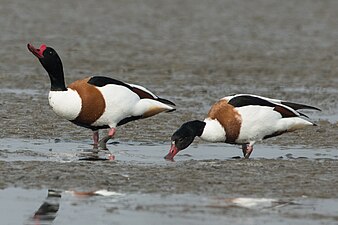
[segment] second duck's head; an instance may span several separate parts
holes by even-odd
[[[169,153],[164,157],[166,160],[173,160],[174,156],[180,151],[185,149],[192,143],[196,136],[201,136],[203,132],[206,123],[198,120],[193,120],[195,121],[190,121],[185,123],[176,131],[174,133],[171,138],[172,143],[171,146]]]

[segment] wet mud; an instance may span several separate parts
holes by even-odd
[[[300,198],[304,196],[321,201],[337,198],[338,94],[338,40],[337,25],[338,2],[334,1],[214,1],[128,1],[86,0],[79,3],[66,0],[52,2],[46,1],[4,1],[0,5],[1,48],[0,75],[0,188],[20,187],[34,189],[48,189],[90,191],[101,189],[131,194],[148,193],[148,199],[154,198],[159,202],[155,195],[173,196],[177,194],[230,197],[247,196],[261,198]],[[116,161],[78,161],[78,153],[91,148],[91,131],[78,127],[56,116],[48,105],[49,78],[37,60],[26,48],[27,43],[38,45],[45,43],[55,48],[62,58],[67,82],[93,75],[104,75],[130,83],[141,84],[160,96],[177,103],[177,111],[134,122],[118,128],[114,141],[121,144],[110,145],[111,152],[116,155]],[[238,146],[224,145],[209,145],[197,139],[192,146],[178,157],[176,162],[165,162],[163,157],[169,149],[171,135],[183,122],[194,119],[203,119],[211,105],[220,98],[235,93],[249,93],[307,104],[319,107],[322,111],[302,111],[319,126],[308,128],[263,141],[256,147],[258,154],[253,153],[251,160],[232,159],[241,154]],[[337,218],[324,213],[319,219],[314,215],[298,220],[299,224],[308,223],[313,217],[318,222],[335,223]],[[286,211],[277,221],[296,222],[290,219],[292,212]],[[193,218],[180,221],[184,224],[197,223]],[[244,211],[230,210],[229,217],[237,215]],[[123,151],[123,144],[132,145],[132,150]],[[146,211],[139,218],[145,218],[154,211]],[[169,207],[166,215],[175,214],[175,210]],[[202,210],[204,215],[210,215],[209,210]],[[259,222],[266,222],[264,215]],[[143,151],[141,155],[133,151]],[[121,216],[118,222],[125,221]],[[135,201],[142,205],[135,196]]]
[[[193,160],[165,165],[136,165],[132,163],[114,162],[73,162],[69,163],[49,162],[0,162],[2,176],[1,187],[18,186],[28,188],[40,188],[47,187],[65,190],[79,190],[89,191],[107,188],[112,191],[170,194],[178,194],[185,193],[217,195],[221,193],[236,196],[277,197],[299,197],[304,196],[322,198],[338,198],[336,191],[338,180],[336,176],[338,169],[336,160],[306,160],[302,159],[285,161],[262,159],[258,160],[217,160],[199,161]]]

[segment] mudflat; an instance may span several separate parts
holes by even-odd
[[[79,3],[65,0],[57,1],[14,1],[2,1],[0,9],[1,45],[0,76],[1,80],[0,93],[0,167],[1,175],[0,188],[20,187],[33,189],[86,190],[106,189],[127,194],[142,206],[141,199],[136,198],[136,194],[148,194],[146,199],[155,198],[155,205],[164,199],[155,197],[161,194],[173,199],[181,194],[185,196],[180,205],[199,197],[209,198],[213,196],[226,197],[280,198],[284,200],[308,198],[317,206],[324,202],[337,199],[338,169],[337,153],[338,137],[338,75],[337,28],[338,1],[196,1],[94,1],[86,0]],[[140,84],[162,97],[169,99],[177,104],[177,111],[134,122],[118,128],[115,138],[116,143],[109,146],[111,152],[116,155],[116,161],[77,161],[77,154],[84,149],[91,149],[91,131],[76,126],[56,116],[48,105],[49,77],[36,59],[26,48],[27,42],[37,46],[44,43],[56,49],[62,58],[67,83],[93,75],[104,75],[130,83]],[[183,122],[194,119],[203,119],[214,102],[223,97],[236,93],[249,93],[316,106],[323,111],[303,111],[317,126],[266,140],[258,145],[250,160],[234,159],[230,156],[240,156],[240,147],[223,144],[211,145],[196,139],[192,146],[178,157],[176,162],[165,162],[163,157],[169,150],[170,136]],[[295,216],[290,214],[291,208],[284,208],[277,218],[281,225],[296,221],[300,224],[315,222],[330,224],[336,223],[338,219],[324,210],[314,215],[300,204],[303,211]],[[141,209],[140,222],[149,215],[176,215],[174,209],[169,207],[164,213],[154,206]],[[217,212],[217,221],[232,221],[231,217],[240,218],[237,208],[226,212]],[[201,223],[194,210],[186,212],[193,218],[178,214],[182,224]],[[271,214],[249,214],[249,218],[257,222],[267,221]],[[213,216],[213,210],[200,210],[206,218]],[[293,149],[298,149],[297,157],[292,157]],[[198,200],[194,205],[188,205],[188,210],[199,204]],[[136,208],[124,206],[133,213]],[[117,222],[126,221],[120,216]],[[254,155],[259,148],[264,150]]]

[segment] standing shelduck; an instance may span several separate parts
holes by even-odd
[[[116,131],[116,127],[132,121],[145,118],[150,117],[162,112],[169,112],[174,111],[175,104],[170,101],[157,96],[142,86],[125,83],[108,77],[98,76],[94,76],[73,82],[67,88],[65,84],[63,68],[61,60],[57,53],[53,48],[42,45],[37,49],[29,43],[27,47],[38,59],[47,72],[50,78],[51,86],[49,94],[49,103],[55,113],[60,116],[80,126],[91,129],[93,133],[94,148],[99,147],[105,149],[107,141],[113,137]],[[109,128],[108,135],[100,140],[98,130],[105,128]]]
[[[164,158],[168,160],[173,160],[174,156],[180,151],[188,147],[193,141],[196,136],[206,141],[213,142],[222,142],[242,145],[242,150],[245,158],[249,158],[253,150],[253,145],[258,141],[283,134],[283,133],[290,132],[308,126],[314,126],[315,124],[305,119],[306,115],[296,110],[303,109],[321,110],[316,107],[300,104],[248,94],[237,94],[239,95],[228,96],[221,99],[212,106],[207,117],[204,121],[195,120],[184,123],[171,137],[172,143],[170,151]]]

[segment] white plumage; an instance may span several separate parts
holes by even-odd
[[[79,114],[81,110],[82,106],[82,102],[80,97],[77,91],[68,88],[67,91],[51,91],[50,90],[48,100],[49,98],[49,104],[57,115],[64,118],[68,120],[74,120]]]
[[[92,125],[96,126],[100,126],[107,125],[110,127],[116,127],[118,122],[125,118],[133,115],[133,110],[135,106],[140,100],[139,96],[125,87],[118,85],[111,84],[101,87],[96,87],[101,93],[104,99],[106,105],[104,113]]]
[[[224,129],[223,127],[217,119],[214,119],[206,118],[204,121],[206,124],[203,131],[202,135],[200,136],[203,140],[211,142],[225,142],[226,138],[226,134]]]
[[[171,160],[180,151],[188,147],[197,135],[204,140],[212,142],[223,142],[242,145],[242,150],[245,158],[248,158],[253,150],[253,146],[256,142],[309,126],[316,125],[307,119],[306,115],[296,110],[305,109],[320,110],[318,108],[306,105],[254,95],[246,94],[240,94],[236,95],[228,96],[222,98],[213,105],[210,110],[207,117],[203,122],[198,120],[190,121],[183,124],[172,136],[172,145],[168,154],[165,158]]]
[[[50,78],[51,86],[49,97],[49,103],[55,113],[77,125],[91,129],[93,133],[94,147],[100,147],[105,149],[107,141],[115,135],[116,127],[132,121],[149,117],[165,111],[175,111],[173,107],[175,104],[168,100],[160,98],[147,89],[139,85],[125,83],[108,77],[100,76],[94,76],[75,81],[66,87],[64,79],[63,65],[60,58],[54,49],[45,45],[41,45],[39,50],[30,44],[26,46],[38,59],[47,72]],[[99,136],[98,129],[110,128],[108,135],[99,141]]]

